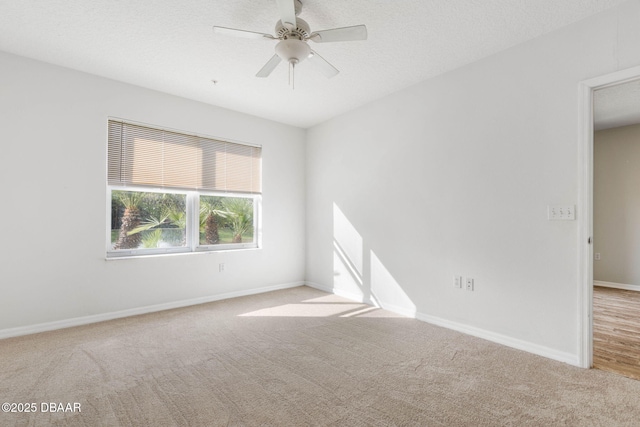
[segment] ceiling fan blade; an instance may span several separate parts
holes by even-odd
[[[275,37],[271,35],[249,31],[229,28],[217,26],[214,26],[213,29],[215,33],[246,38],[257,39],[265,38],[268,39],[275,39]]]
[[[339,70],[337,69],[322,57],[314,51],[312,49],[308,58],[309,62],[313,64],[318,70],[328,78],[331,78],[335,76],[339,73]]]
[[[282,24],[287,28],[291,30],[296,28],[296,20],[295,5],[294,0],[277,0],[278,5]]]
[[[274,55],[262,68],[256,75],[256,77],[268,77],[273,71],[281,61],[281,59],[278,55]]]
[[[365,25],[358,25],[356,26],[352,26],[319,31],[312,33],[309,39],[315,42],[320,43],[333,42],[348,41],[367,40],[367,30]]]

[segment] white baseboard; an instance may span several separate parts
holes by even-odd
[[[578,356],[574,354],[559,351],[554,349],[504,335],[476,327],[421,313],[417,313],[416,319],[440,326],[490,341],[513,348],[565,363],[575,366],[580,367]]]
[[[326,286],[313,282],[305,281],[305,285],[321,291],[338,295],[335,291],[333,287],[330,287]],[[349,298],[357,301],[359,299],[357,298]]]
[[[306,284],[307,286],[329,293],[361,303],[369,304],[374,306],[378,305],[370,301],[367,301],[364,299],[362,294],[357,294],[338,289],[328,286],[323,285],[313,282],[308,282],[307,280]]]
[[[195,305],[238,297],[303,286],[305,282],[295,282],[293,283],[275,285],[202,297],[130,309],[94,315],[85,316],[21,327],[11,328],[0,330],[0,339],[26,335],[55,330],[78,326],[110,320],[155,312]]]
[[[286,284],[276,285],[203,297],[112,312],[74,318],[26,326],[0,330],[0,339],[26,335],[94,323],[177,308],[195,305],[238,297],[245,296],[306,285],[313,288],[359,302],[373,304],[369,301],[364,301],[363,296],[339,290],[312,282],[295,282]],[[382,303],[383,308],[389,311],[484,339],[514,348],[573,365],[580,366],[576,355],[566,353],[475,327],[420,313],[410,309]],[[606,282],[593,282],[598,286],[618,287]],[[632,286],[634,290],[640,290],[640,287],[632,285],[620,285],[624,286]]]
[[[594,286],[598,286],[612,288],[627,290],[640,291],[640,285],[622,284],[613,282],[597,281],[594,280]]]
[[[503,345],[575,366],[580,367],[579,359],[577,355],[560,351],[550,348],[483,329],[445,319],[435,316],[429,315],[412,310],[382,303],[383,308],[392,312],[432,324],[450,329]],[[330,293],[360,302],[364,302],[362,295],[353,294],[312,282],[305,282],[309,286]]]
[[[412,318],[416,318],[416,313],[415,309],[410,309],[382,302],[378,302],[364,299],[362,295],[356,294],[325,286],[312,282],[306,282],[306,285],[313,288],[358,302],[368,304],[377,307],[379,307],[397,314]]]

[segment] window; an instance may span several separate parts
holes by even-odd
[[[135,124],[119,120],[109,120],[108,139],[108,189],[110,204],[107,250],[108,257],[115,257],[164,253],[206,251],[225,249],[258,248],[257,229],[261,190],[261,147],[234,143]]]

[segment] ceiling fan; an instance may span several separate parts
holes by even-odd
[[[260,70],[255,77],[267,78],[282,60],[289,63],[289,82],[294,88],[294,73],[296,65],[306,59],[328,78],[334,77],[340,71],[310,48],[308,40],[318,43],[365,40],[367,39],[367,30],[365,25],[361,25],[311,32],[309,24],[298,16],[303,8],[300,0],[277,0],[281,19],[276,23],[274,35],[217,26],[212,27],[216,33],[248,38],[274,40],[280,40],[275,47],[275,54]]]

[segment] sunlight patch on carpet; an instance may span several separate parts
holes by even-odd
[[[337,316],[341,314],[370,307],[364,304],[352,303],[325,303],[315,304],[304,303],[300,304],[287,304],[279,306],[262,309],[239,315],[242,317],[252,316],[257,317],[324,317]]]

